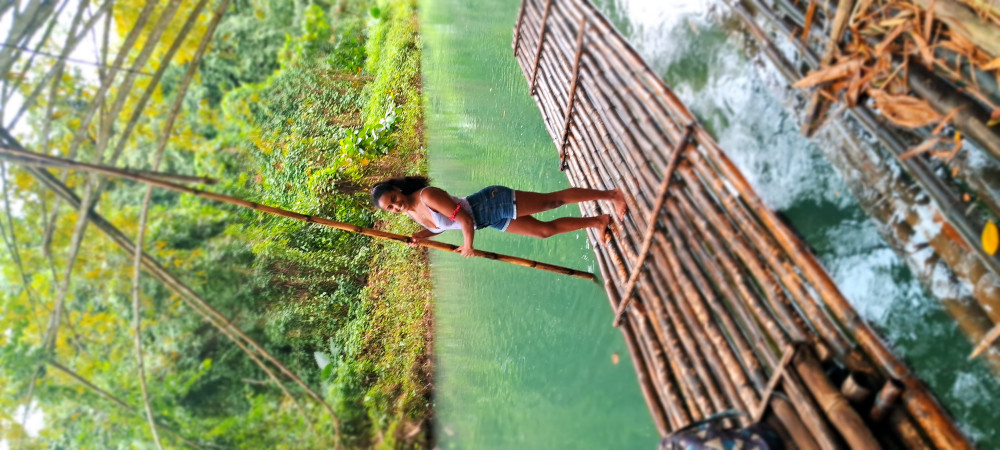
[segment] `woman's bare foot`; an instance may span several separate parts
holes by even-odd
[[[620,221],[624,220],[625,215],[627,211],[628,207],[625,195],[619,188],[612,189],[612,201],[615,207],[615,212],[619,220]]]
[[[597,217],[603,222],[603,227],[601,228],[600,241],[602,245],[606,247],[610,242],[616,232],[613,228],[615,226],[610,215],[606,214],[603,214]]]

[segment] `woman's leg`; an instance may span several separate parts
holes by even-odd
[[[601,190],[581,188],[571,188],[551,193],[540,193],[524,191],[516,191],[516,202],[518,219],[541,212],[546,211],[568,204],[573,204],[588,201],[606,200],[614,203],[615,211],[619,218],[623,218],[627,209],[627,205],[624,194],[618,189],[608,190]]]
[[[505,232],[541,238],[546,238],[555,235],[586,228],[592,228],[605,229],[611,222],[611,216],[607,214],[603,214],[595,217],[585,217],[581,218],[571,217],[565,217],[546,222],[541,221],[530,216],[523,216],[511,221]]]

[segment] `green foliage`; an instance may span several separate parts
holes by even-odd
[[[191,89],[166,152],[163,170],[214,176],[221,181],[208,189],[265,204],[364,226],[409,232],[413,224],[374,210],[365,188],[374,179],[414,170],[402,164],[421,159],[418,47],[415,30],[416,2],[396,0],[378,5],[359,0],[340,1],[335,9],[323,3],[276,0],[235,0],[223,19]],[[342,444],[355,448],[427,447],[430,411],[427,325],[429,286],[420,253],[394,243],[380,243],[359,235],[215,203],[188,195],[155,190],[144,250],[325,397],[343,424]],[[140,284],[145,362],[153,411],[165,424],[207,447],[332,448],[333,430],[323,408],[291,386],[303,410],[284,395],[257,364],[161,283],[144,274]],[[17,234],[23,265],[33,270],[25,285],[6,251],[0,267],[0,388],[5,394],[0,405],[0,429],[16,425],[12,414],[36,373],[35,400],[45,414],[46,431],[24,447],[102,448],[150,445],[151,435],[145,421],[43,363],[41,343],[76,218],[72,213],[57,217],[51,255],[43,253],[40,233],[56,201],[23,172],[14,172],[8,184],[23,213],[8,232]],[[142,405],[131,333],[131,256],[115,250],[109,240],[91,229],[81,249],[53,358],[130,405]],[[120,163],[145,169],[186,66],[171,66]],[[71,78],[55,98],[57,117],[49,121],[54,149],[63,150],[79,125],[76,118],[95,92],[83,79]],[[96,208],[131,238],[135,235],[144,186],[115,181]],[[95,146],[87,139],[76,159],[91,159]],[[170,434],[160,434],[168,448],[182,443]],[[67,183],[78,190],[83,177],[72,173]],[[134,8],[142,3],[124,0],[115,7]],[[326,356],[326,364],[317,364],[317,351]]]
[[[347,135],[339,141],[340,151],[333,163],[333,167],[339,172],[343,174],[341,177],[352,180],[359,180],[364,174],[364,168],[374,159],[388,154],[394,141],[391,134],[395,129],[398,107],[390,102],[384,114],[376,123],[357,128],[348,130]]]

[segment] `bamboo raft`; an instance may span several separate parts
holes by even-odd
[[[838,95],[839,80],[819,84],[799,93],[809,95],[803,126],[804,134],[821,133],[827,141],[839,143],[823,150],[836,165],[838,159],[841,173],[857,171],[867,179],[888,181],[868,184],[866,198],[891,199],[890,204],[863,205],[870,216],[896,231],[886,239],[899,250],[907,246],[908,235],[926,239],[949,277],[971,286],[968,293],[938,294],[939,299],[976,347],[970,357],[981,356],[994,372],[1000,375],[1000,352],[987,350],[1000,336],[1000,254],[987,253],[981,240],[988,222],[1000,215],[1000,180],[996,176],[1000,159],[1000,130],[988,124],[991,115],[1000,116],[1000,96],[995,79],[968,56],[1000,56],[990,34],[1000,34],[1000,26],[985,23],[977,17],[958,18],[969,8],[953,0],[936,2],[902,1],[879,4],[841,0],[810,11],[805,2],[749,0],[726,0],[759,51],[791,85],[800,85],[813,74],[829,73],[833,67],[861,61],[844,48],[859,40],[884,52],[881,58],[897,80],[906,80],[896,97],[923,104],[923,114],[937,114],[956,131],[946,141],[939,131],[897,124],[878,111],[878,102],[863,102],[864,91]],[[923,39],[914,31],[899,33],[889,27],[881,31],[869,23],[895,23],[909,29],[918,20],[934,51],[918,58],[910,41]],[[919,230],[919,209],[927,209],[942,231],[933,236]],[[862,131],[876,137],[879,145],[874,148],[856,136]],[[871,78],[878,75],[878,71],[859,64],[856,74]],[[971,41],[958,47],[954,44],[967,32]],[[946,143],[954,148],[950,151],[930,151]],[[847,63],[834,62],[832,54],[841,54]],[[778,46],[773,42],[787,42],[792,45]],[[960,149],[965,157],[955,158]]]
[[[719,412],[736,409],[748,414],[732,420],[741,425],[763,420],[774,427],[790,448],[972,448],[969,442],[921,381],[897,358],[849,304],[803,242],[766,207],[717,144],[681,102],[593,6],[582,0],[523,0],[514,31],[513,49],[559,154],[560,164],[574,186],[605,189],[620,186],[629,196],[630,211],[614,241],[596,251],[614,316],[629,348],[643,395],[661,436]],[[585,213],[596,213],[597,205],[584,205]]]

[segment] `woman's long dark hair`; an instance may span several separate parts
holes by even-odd
[[[411,194],[425,187],[429,186],[429,178],[422,176],[407,176],[388,179],[377,183],[371,188],[371,196],[373,204],[378,207],[379,205],[378,201],[382,195],[397,188],[405,195]]]

